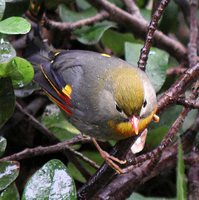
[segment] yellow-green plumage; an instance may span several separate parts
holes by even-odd
[[[142,106],[144,99],[144,91],[141,79],[137,71],[137,69],[132,67],[130,68],[126,67],[128,68],[116,68],[111,71],[110,77],[109,77],[113,86],[114,95],[116,102],[118,105],[128,117],[132,116],[134,114],[139,115],[139,112]]]
[[[155,92],[149,80],[144,72],[137,68],[133,67],[123,60],[93,52],[76,50],[72,51],[62,51],[53,58],[53,62],[48,62],[42,63],[45,74],[44,76],[41,72],[36,74],[35,80],[57,101],[62,109],[65,108],[66,114],[69,120],[82,132],[96,138],[108,140],[109,139],[115,139],[117,140],[125,138],[135,134],[135,132],[129,121],[132,116],[140,118],[139,130],[143,130],[148,125],[156,111],[157,105]],[[71,95],[67,100],[69,103],[64,102],[64,99],[52,88],[45,76],[51,81],[60,92],[67,84],[71,89]],[[148,101],[145,107],[144,101]]]

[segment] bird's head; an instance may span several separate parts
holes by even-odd
[[[109,109],[107,109],[108,115],[113,116],[112,119],[108,120],[108,123],[111,128],[124,138],[129,136],[135,134],[137,135],[139,131],[143,130],[150,122],[152,120],[157,109],[157,104],[156,95],[154,89],[147,76],[144,72],[137,68],[129,67],[123,68],[121,67],[113,69],[110,73],[107,74],[106,83],[105,87],[106,87],[107,94],[109,97],[109,101],[107,101],[107,105],[103,105]],[[103,101],[106,102],[106,98],[105,95]]]

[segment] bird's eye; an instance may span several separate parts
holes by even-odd
[[[116,108],[118,112],[122,112],[122,110],[116,103]]]
[[[147,103],[146,99],[145,101],[144,99],[143,107],[146,107]]]

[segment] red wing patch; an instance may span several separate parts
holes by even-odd
[[[65,111],[67,115],[71,116],[72,115],[71,106],[72,106],[70,101],[71,99],[71,97],[72,89],[70,85],[66,85],[66,86],[59,89],[54,82],[55,81],[52,81],[48,75],[48,74],[45,70],[43,66],[41,64],[41,68],[42,74],[43,74],[45,78],[48,82],[50,84],[51,90],[52,92],[52,88],[54,90],[56,95],[53,95],[51,91],[50,93],[50,89],[48,90],[46,86],[44,90],[51,100],[58,105],[61,109]]]

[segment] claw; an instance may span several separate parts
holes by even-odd
[[[153,117],[153,121],[156,123],[158,123],[160,119],[158,115],[154,114]]]
[[[125,173],[122,171],[124,170],[120,168],[116,163],[123,164],[127,163],[126,162],[126,160],[121,160],[111,155],[105,151],[101,149],[101,148],[97,142],[93,137],[92,140],[99,152],[101,156],[111,168],[115,170],[118,174]]]

